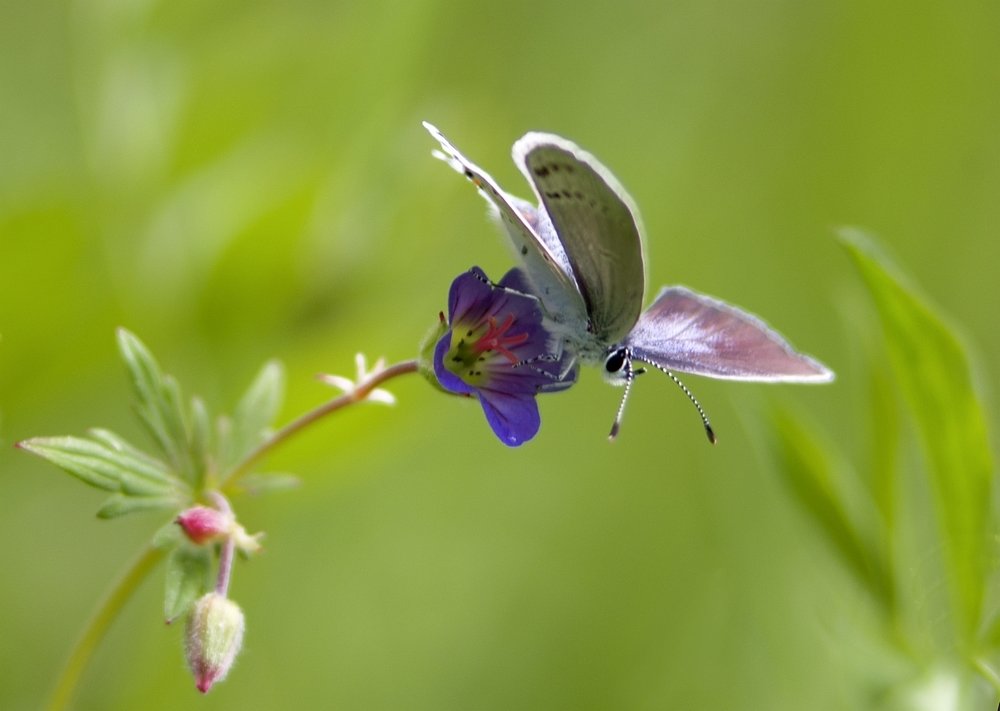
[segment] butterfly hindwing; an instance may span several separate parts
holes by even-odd
[[[667,369],[716,378],[752,381],[793,382],[825,382],[833,379],[833,373],[814,359],[795,351],[783,337],[758,318],[723,302],[691,291],[682,287],[663,288],[654,302],[642,315],[625,343],[636,359],[653,363]]]

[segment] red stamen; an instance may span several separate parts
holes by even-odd
[[[498,326],[495,318],[489,317],[489,329],[472,347],[477,352],[496,351],[513,364],[517,364],[520,359],[508,349],[524,344],[529,338],[527,332],[508,336],[506,334],[514,324],[514,314],[508,314],[502,324]]]

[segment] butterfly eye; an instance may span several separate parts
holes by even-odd
[[[610,354],[606,359],[604,365],[605,369],[608,374],[616,374],[622,371],[628,359],[628,351],[624,348],[619,348]]]

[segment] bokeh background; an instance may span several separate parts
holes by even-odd
[[[707,446],[694,410],[667,379],[645,376],[633,394],[619,441],[605,440],[620,395],[589,370],[575,389],[542,399],[543,431],[521,450],[507,450],[492,436],[476,404],[444,398],[416,376],[393,384],[398,407],[356,407],[317,426],[272,457],[268,468],[302,475],[301,489],[235,503],[247,527],[268,532],[266,554],[236,568],[232,592],[249,616],[245,650],[229,680],[201,700],[183,664],[179,630],[162,624],[162,570],[153,575],[117,622],[81,684],[79,709],[272,708],[409,709],[862,709],[897,668],[864,640],[837,633],[871,611],[771,469],[763,441],[771,406],[791,407],[849,458],[863,456],[878,433],[866,412],[866,372],[883,354],[868,301],[832,230],[849,223],[874,231],[963,332],[975,352],[991,423],[998,412],[989,397],[1000,354],[996,271],[1000,256],[1000,7],[992,1],[873,3],[868,0],[603,2],[171,2],[3,3],[0,25],[0,649],[0,709],[38,707],[91,609],[163,519],[154,515],[102,522],[93,515],[103,496],[11,446],[20,438],[106,426],[141,441],[113,334],[120,324],[136,332],[188,389],[228,409],[264,360],[277,356],[288,368],[287,420],[331,395],[314,373],[352,373],[354,352],[406,360],[443,307],[452,277],[476,263],[497,277],[513,262],[472,188],[429,155],[434,143],[419,124],[429,119],[514,194],[529,193],[509,158],[510,144],[526,130],[551,130],[577,141],[610,166],[640,205],[647,231],[650,285],[683,283],[757,312],[840,375],[832,387],[780,387],[688,380],[716,424],[720,445]]]

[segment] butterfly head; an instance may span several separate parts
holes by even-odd
[[[624,346],[612,346],[606,353],[603,365],[603,371],[604,379],[610,384],[622,386],[628,385],[634,376],[645,371],[641,369],[637,371],[633,370],[632,365],[633,356],[630,350]]]
[[[615,439],[619,431],[624,409],[634,378],[646,372],[645,368],[633,368],[633,362],[636,356],[628,346],[613,346],[607,351],[603,367],[605,380],[612,384],[625,386],[625,390],[609,435],[609,439]],[[701,418],[707,437],[712,444],[716,444],[716,437],[706,414],[698,401],[690,391],[670,370],[655,362],[649,361],[649,364],[666,374],[684,393],[696,408]]]

